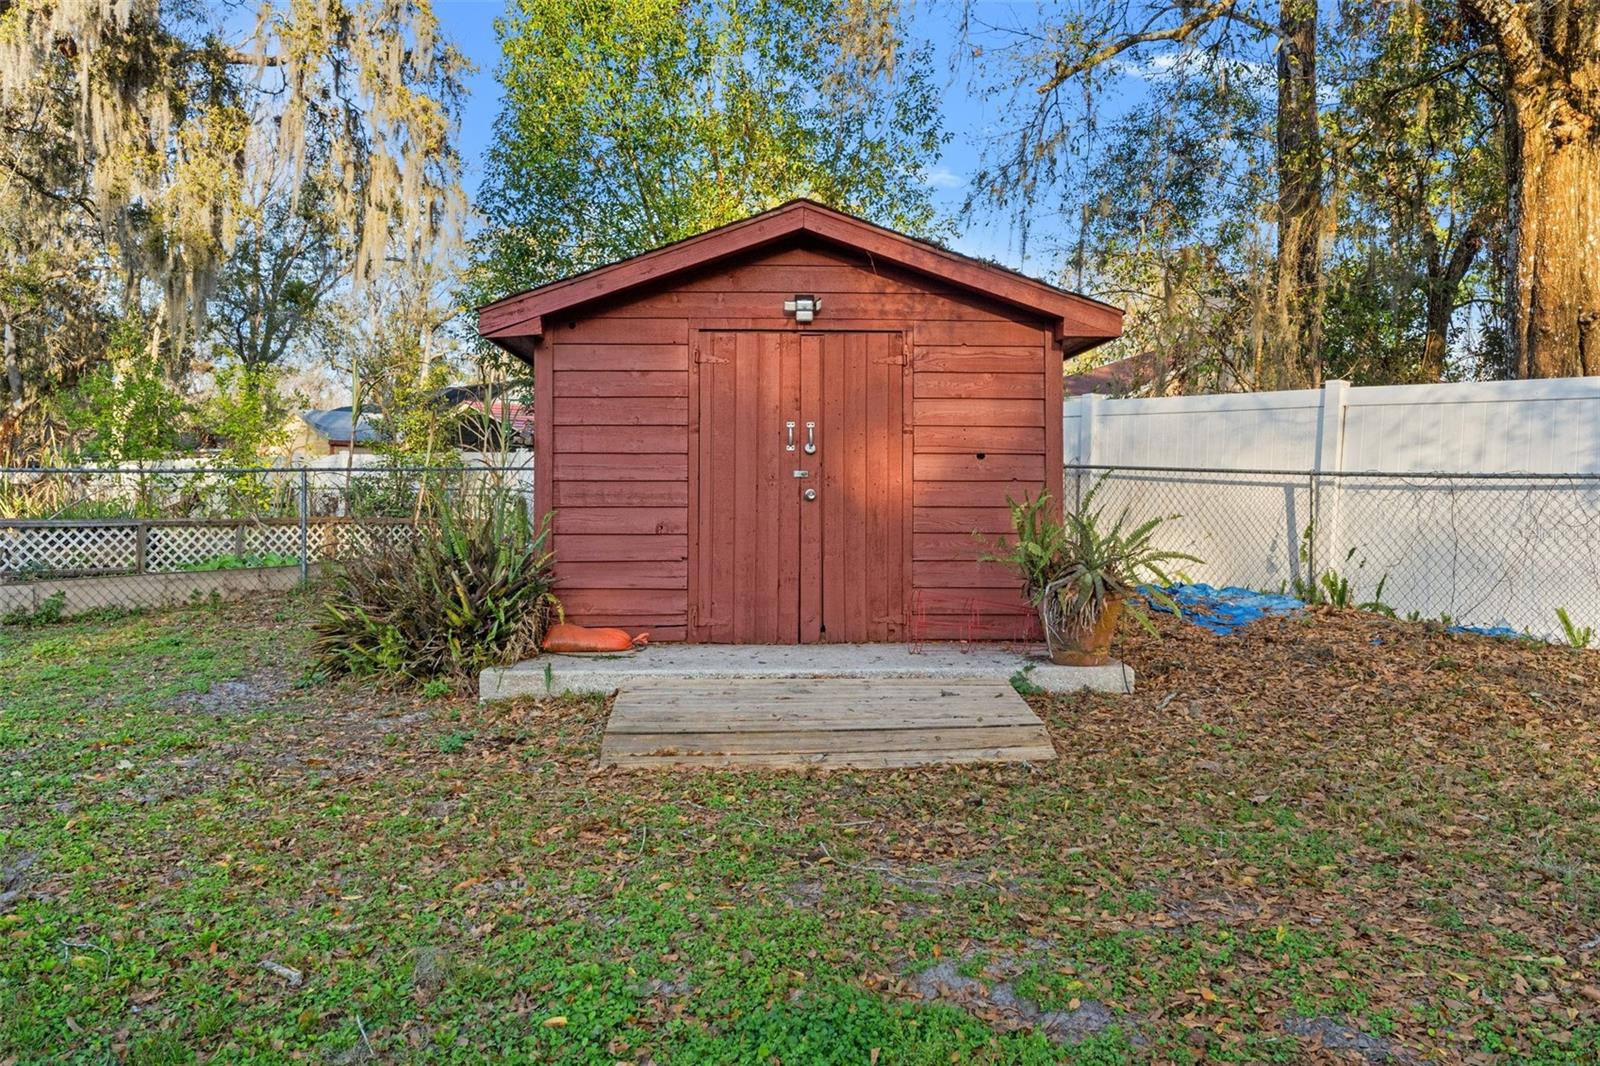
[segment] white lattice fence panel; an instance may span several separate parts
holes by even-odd
[[[298,559],[300,548],[300,533],[298,525],[275,524],[271,525],[249,525],[244,530],[244,550],[247,555],[259,556],[274,555]]]
[[[224,525],[220,526],[163,526],[150,526],[147,536],[146,570],[153,573],[174,572],[223,556],[236,553],[236,527]]]
[[[416,534],[412,526],[404,523],[363,522],[359,521],[323,525],[320,540],[322,558],[339,559],[359,555],[380,546],[390,546],[404,543]]]
[[[137,533],[133,526],[99,525],[42,526],[0,527],[0,575],[17,576],[127,571],[135,568],[137,554]]]

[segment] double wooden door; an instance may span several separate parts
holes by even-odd
[[[698,430],[696,527],[691,542],[692,596],[691,640],[732,643],[869,642],[905,639],[908,578],[910,454],[906,359],[900,332],[702,331],[697,340]]]

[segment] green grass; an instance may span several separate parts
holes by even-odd
[[[1598,657],[1339,615],[1264,623],[1259,636],[1220,640],[1163,619],[1164,641],[1123,633],[1143,691],[1132,697],[1030,698],[1055,735],[1062,758],[1048,766],[843,773],[615,773],[595,767],[605,704],[569,699],[484,706],[445,694],[330,682],[306,671],[306,604],[294,600],[0,631],[0,862],[18,895],[0,906],[0,1061],[275,1062],[287,1059],[479,1060],[846,1063],[1218,1061],[1294,1062],[1310,1045],[1283,1027],[1293,1017],[1329,1019],[1447,1062],[1475,1055],[1558,1064],[1600,1056],[1592,938],[1600,935]],[[1037,1020],[1102,1007],[1111,1022],[1058,1043]],[[947,961],[965,987],[925,1000],[927,976]],[[260,966],[265,960],[301,973],[298,988]],[[1021,998],[1021,1010],[994,1010],[995,989]]]

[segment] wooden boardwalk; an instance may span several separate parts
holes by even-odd
[[[820,679],[658,680],[627,688],[617,694],[601,749],[602,764],[631,768],[700,767],[837,767],[878,768],[947,763],[1047,761],[1056,757],[1044,725],[1008,683],[999,681],[912,679]]]

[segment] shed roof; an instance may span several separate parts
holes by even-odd
[[[503,298],[478,308],[479,334],[523,358],[532,354],[528,342],[542,335],[544,318],[749,251],[802,233],[835,245],[865,251],[879,260],[937,278],[971,292],[1054,320],[1054,332],[1065,354],[1074,354],[1121,335],[1122,310],[1109,304],[1062,289],[1001,266],[878,226],[808,199],[796,199],[772,209],[642,254]]]

